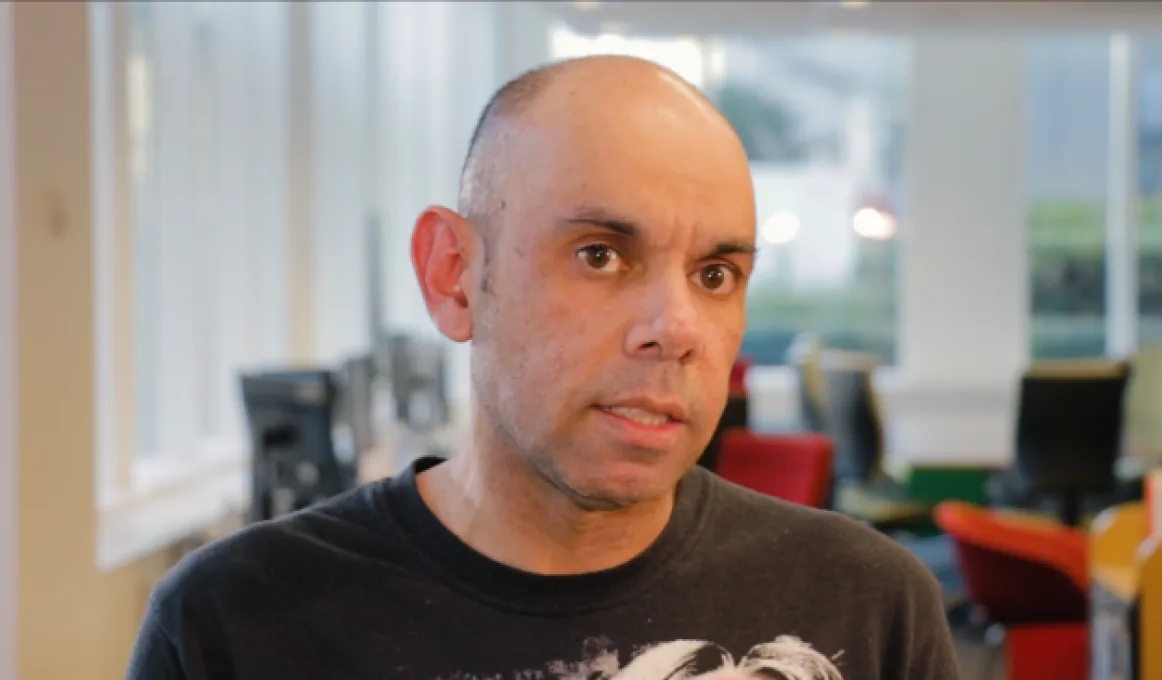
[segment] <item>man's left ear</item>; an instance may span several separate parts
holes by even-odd
[[[421,213],[415,224],[411,244],[411,258],[428,311],[439,331],[455,342],[466,342],[472,338],[472,321],[468,298],[461,283],[470,263],[471,250],[474,244],[473,226],[455,211],[439,206],[430,206]]]

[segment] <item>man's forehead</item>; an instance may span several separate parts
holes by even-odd
[[[699,232],[755,230],[755,212],[752,183],[748,171],[742,173],[723,168],[677,167],[664,158],[657,161],[635,162],[629,158],[619,163],[611,158],[607,168],[597,164],[575,169],[545,188],[544,197],[553,199],[551,208],[556,214],[620,216],[649,228],[670,230],[678,228],[695,229]]]
[[[574,161],[555,173],[553,168],[546,168],[538,175],[533,172],[523,190],[508,194],[517,201],[509,201],[510,220],[546,233],[575,231],[581,227],[597,227],[659,245],[678,240],[696,246],[722,240],[753,243],[755,238],[755,209],[749,175],[731,178],[712,174],[700,176],[681,170],[660,170],[644,167],[637,173],[591,166],[578,167]]]
[[[683,114],[659,112],[657,108],[621,103],[607,107],[624,115],[610,117],[613,111],[565,110],[545,121],[546,107],[537,107],[522,118],[520,132],[512,134],[499,151],[504,172],[497,173],[501,191],[513,212],[539,225],[597,210],[650,231],[650,235],[673,236],[677,230],[699,236],[753,237],[755,222],[753,187],[745,152],[727,125],[710,120],[683,99]]]

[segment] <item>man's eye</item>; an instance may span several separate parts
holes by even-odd
[[[584,247],[577,252],[577,256],[589,267],[595,270],[606,273],[615,273],[622,267],[623,262],[619,253],[608,245],[597,244]]]
[[[698,270],[695,274],[697,284],[716,295],[727,295],[734,290],[738,282],[738,275],[731,267],[721,264],[712,264]]]

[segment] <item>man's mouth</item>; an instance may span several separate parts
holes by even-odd
[[[605,411],[640,424],[650,426],[661,426],[673,421],[669,416],[662,414],[634,407],[616,406],[601,406],[600,408]]]

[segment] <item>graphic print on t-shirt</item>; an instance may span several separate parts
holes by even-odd
[[[757,645],[738,660],[721,646],[708,641],[680,640],[646,646],[623,668],[619,667],[617,652],[605,637],[586,640],[584,658],[578,662],[557,661],[548,664],[546,668],[517,672],[511,677],[521,680],[528,678],[559,680],[771,680],[844,680],[834,662],[807,643],[794,636],[780,636],[772,642]],[[473,680],[472,676],[457,675],[458,680]]]
[[[771,642],[755,646],[743,658],[736,660],[727,651],[712,643],[701,641],[677,641],[659,645],[646,651],[613,676],[614,680],[665,680],[683,678],[698,678],[720,680],[740,680],[750,678],[777,678],[781,680],[842,680],[842,676],[832,661],[805,642],[792,636],[782,636]],[[710,669],[703,670],[701,666],[710,663]]]

